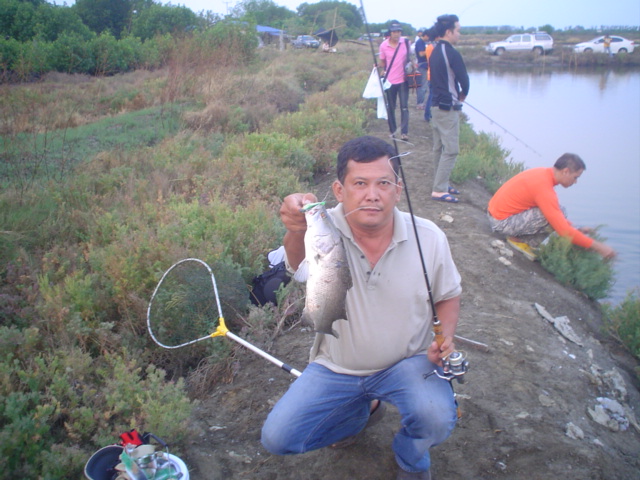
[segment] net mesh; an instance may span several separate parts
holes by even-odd
[[[207,267],[197,260],[187,259],[173,266],[164,276],[158,285],[151,300],[148,311],[148,324],[152,337],[163,346],[176,347],[206,336],[216,331],[219,315],[212,276]]]

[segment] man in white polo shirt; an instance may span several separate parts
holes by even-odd
[[[332,188],[339,204],[328,212],[341,234],[346,251],[353,284],[346,294],[347,319],[334,321],[333,326],[338,335],[317,334],[311,352],[309,365],[275,406],[263,427],[262,443],[273,454],[302,453],[324,447],[350,444],[363,429],[381,417],[387,402],[397,406],[403,424],[393,440],[393,448],[399,468],[398,479],[430,479],[430,448],[448,439],[456,423],[456,407],[451,384],[435,375],[423,376],[441,368],[441,361],[454,350],[453,339],[458,319],[461,293],[460,276],[453,262],[447,240],[443,232],[430,220],[415,218],[437,313],[443,328],[444,342],[439,346],[434,340],[431,309],[410,215],[395,208],[402,194],[394,148],[386,142],[373,137],[360,137],[346,143],[338,153],[337,176]],[[301,209],[304,204],[317,201],[315,195],[298,193],[286,197],[279,213],[287,231],[284,240],[287,266],[294,272],[305,256],[304,241],[306,221]]]

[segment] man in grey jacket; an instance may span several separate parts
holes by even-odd
[[[449,180],[450,175],[455,165],[459,151],[459,126],[462,104],[469,92],[469,77],[462,56],[453,46],[457,43],[460,37],[460,26],[458,17],[454,15],[441,15],[434,26],[439,40],[430,57],[431,86],[433,93],[433,102],[431,107],[433,132],[434,132],[435,173],[432,190],[432,199],[450,203],[457,203],[458,199],[454,196],[460,193],[450,185]]]

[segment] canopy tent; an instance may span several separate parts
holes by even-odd
[[[283,32],[284,34],[283,30],[277,29],[272,27],[259,25],[256,25],[256,29],[258,33],[271,35],[276,36],[280,36]]]
[[[323,29],[316,31],[313,35],[318,37],[326,43],[331,47],[335,46],[338,42],[338,36],[335,29]]]

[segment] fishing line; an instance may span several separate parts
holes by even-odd
[[[388,95],[387,91],[383,89],[382,80],[378,74],[380,86],[384,96],[387,110],[387,121],[392,138],[397,160],[399,170],[406,197],[415,237],[424,277],[428,294],[429,303],[431,308],[433,320],[433,328],[438,344],[441,345],[444,340],[442,333],[442,327],[435,308],[435,304],[424,257],[418,232],[409,192],[406,181],[404,171],[402,167],[401,158],[395,136],[391,130],[391,121],[390,123],[391,114],[389,106]],[[374,67],[377,63],[371,34],[364,7],[363,0],[360,0],[361,12],[369,40],[372,56],[374,60]]]
[[[500,128],[506,133],[514,137],[517,141],[521,143],[542,158],[542,155],[514,134],[498,123],[465,100],[464,103],[489,120],[493,124],[494,124]]]
[[[422,269],[428,295],[428,299],[432,314],[432,326],[436,341],[439,346],[443,345],[444,339],[443,328],[436,311],[435,303],[424,256],[420,240],[411,200],[401,160],[401,156],[398,151],[398,147],[394,132],[391,132],[398,166],[406,198]],[[445,376],[440,377],[451,381],[454,377],[461,383],[468,367],[468,363],[465,356],[461,352],[453,351],[447,358],[443,360]],[[363,0],[360,0],[361,15],[365,26],[375,67],[377,62],[371,34],[365,12]],[[379,75],[378,75],[387,110],[387,122],[391,131],[391,115],[388,98],[388,94],[384,89]],[[440,376],[435,370],[434,373]]]
[[[279,360],[229,331],[225,323],[220,302],[216,280],[212,270],[204,261],[194,258],[188,258],[179,261],[170,267],[162,276],[154,290],[147,309],[147,329],[153,341],[164,349],[176,349],[195,344],[201,341],[220,336],[226,336],[273,363],[294,376],[299,377],[301,373],[297,370]]]

